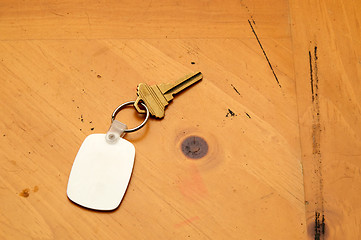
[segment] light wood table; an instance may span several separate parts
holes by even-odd
[[[0,134],[0,239],[302,239],[359,239],[361,235],[361,106],[361,1],[321,1],[201,0],[65,1],[3,0],[0,6]],[[96,212],[74,205],[66,196],[67,182],[74,158],[84,138],[91,133],[105,133],[109,127],[111,113],[120,103],[136,99],[136,85],[141,82],[152,84],[172,81],[197,70],[204,74],[203,81],[176,97],[168,107],[164,120],[151,119],[143,129],[125,137],[136,146],[136,158],[133,174],[126,196],[117,210],[110,212]],[[199,159],[190,159],[181,150],[182,141],[193,136],[203,137],[208,146],[208,155]],[[132,127],[142,120],[130,107],[117,118]]]

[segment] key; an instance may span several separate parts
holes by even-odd
[[[149,86],[149,85],[145,83],[141,83],[138,85],[137,92],[138,96],[134,104],[134,106],[139,113],[145,113],[145,110],[139,109],[139,102],[143,101],[148,108],[151,115],[155,116],[157,118],[163,118],[165,113],[164,114],[165,108],[174,97],[172,96],[183,90],[197,82],[202,80],[203,76],[201,72],[199,72],[192,74],[188,75],[170,84],[164,84],[164,83],[157,85],[153,85]]]

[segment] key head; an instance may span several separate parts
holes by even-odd
[[[146,105],[148,108],[151,115],[156,117],[157,118],[163,118],[164,116],[164,112],[165,108],[168,104],[168,102],[164,97],[159,88],[155,85],[150,86],[146,83],[142,83],[138,85],[137,92],[138,97],[134,105],[136,109],[139,113],[144,113],[144,110],[140,109],[139,106],[139,101],[143,101]]]

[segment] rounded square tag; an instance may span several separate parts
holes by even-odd
[[[107,211],[116,209],[119,205],[126,191],[131,176],[134,163],[135,153],[135,149],[132,143],[122,138],[114,143],[108,143],[105,138],[105,134],[92,134],[85,139],[78,152],[73,164],[69,178],[67,190],[68,198],[75,203],[84,207],[96,210],[102,210]]]

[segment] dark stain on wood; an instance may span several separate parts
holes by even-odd
[[[255,37],[265,57],[272,72],[279,87],[281,88],[281,85],[275,72],[270,61],[257,35],[250,20],[248,18],[248,22]]]
[[[314,220],[310,225],[309,223],[308,230],[309,236],[315,240],[322,240],[327,239],[328,235],[328,232],[326,227],[325,218],[324,214],[319,213],[321,212],[316,211],[314,216]]]
[[[19,196],[26,198],[29,197],[30,193],[29,194],[30,190],[29,188],[26,188],[22,190],[19,194]]]
[[[251,119],[251,116],[246,112],[245,111],[246,116]]]
[[[226,115],[226,117],[231,117],[238,116],[230,109],[228,109],[228,111]]]
[[[198,136],[192,136],[188,137],[183,141],[181,145],[181,149],[184,155],[192,159],[199,159],[205,156],[208,152],[208,145],[206,141],[202,138]]]
[[[30,190],[31,192],[30,188],[26,188],[22,190],[19,194],[19,196],[26,198],[28,198],[30,195]],[[39,191],[39,187],[38,186],[34,186],[32,189],[33,192],[35,193]]]

